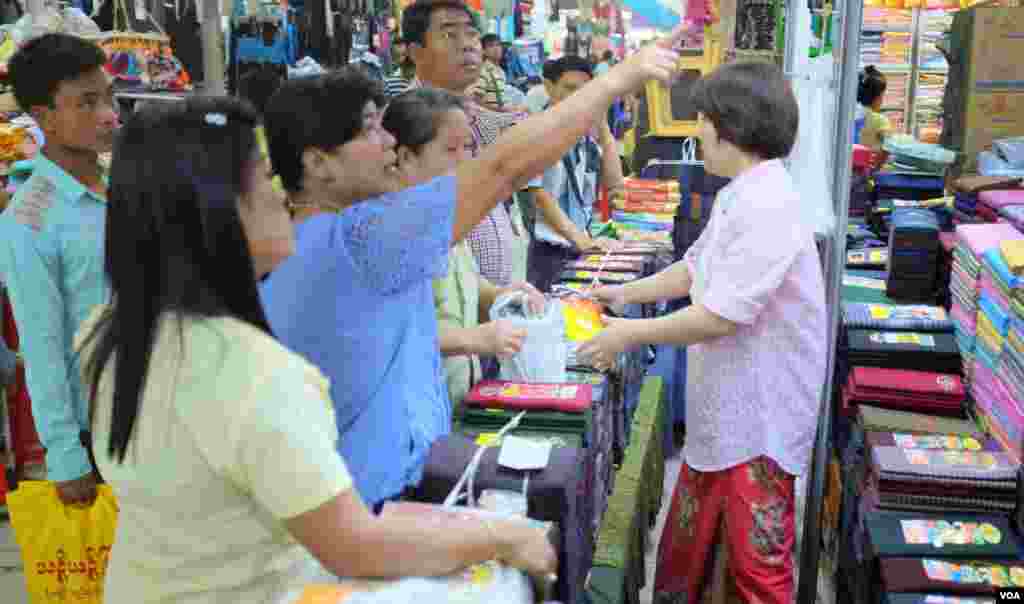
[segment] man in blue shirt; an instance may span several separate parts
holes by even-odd
[[[107,57],[96,45],[71,35],[47,34],[27,42],[9,61],[9,76],[17,103],[36,120],[45,136],[45,145],[33,162],[32,174],[16,193],[9,207],[0,216],[0,275],[7,286],[23,349],[27,381],[36,427],[46,451],[47,477],[56,483],[59,496],[66,503],[88,503],[94,499],[99,478],[88,454],[88,392],[82,392],[79,361],[72,348],[73,336],[92,307],[107,301],[108,293],[103,272],[103,256],[106,202],[106,180],[98,155],[111,149],[118,122],[110,80],[103,69]]]

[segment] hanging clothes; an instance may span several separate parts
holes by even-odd
[[[174,5],[164,7],[170,9],[165,11],[165,30],[170,40],[172,51],[185,67],[194,82],[204,81],[204,69],[202,51],[201,29],[198,19],[196,0],[180,0],[176,11]]]

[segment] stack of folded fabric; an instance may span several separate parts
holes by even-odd
[[[1006,205],[999,209],[999,214],[1001,218],[1007,221],[1019,230],[1024,231],[1024,205]]]
[[[848,416],[855,414],[860,404],[868,404],[885,409],[901,410],[950,417],[965,417],[966,391],[958,375],[919,371],[864,367],[853,367],[842,391],[842,405]]]
[[[671,244],[671,235],[675,214],[680,204],[680,193],[678,181],[631,178],[626,178],[625,183],[625,195],[623,200],[615,203],[611,217],[620,238],[624,240],[654,241]]]
[[[886,274],[885,270],[866,270],[847,268],[844,272],[842,280],[842,287],[840,297],[843,302],[858,303],[868,303],[897,305],[898,303],[887,296],[885,292]]]
[[[891,558],[880,561],[881,586],[887,591],[882,601],[888,604],[990,604],[995,603],[999,588],[1024,586],[1024,562],[1016,556],[998,559],[960,560],[954,561],[938,558]]]
[[[1013,249],[1024,242],[1018,241],[1005,241],[998,247],[988,250],[983,256],[983,268],[981,273],[975,370],[978,377],[972,385],[972,393],[991,433],[1004,444],[1007,450],[1018,459],[1024,459],[1024,411],[1016,401],[1023,400],[1015,382],[1019,382],[1014,344],[1019,341],[1016,325],[1024,315],[1019,313],[1020,301],[1024,292],[1024,280],[1013,274],[1002,252],[1004,246],[1010,253],[1010,259],[1014,260]],[[1012,327],[1014,332],[1014,342],[1008,342]]]
[[[953,324],[944,308],[930,305],[903,305],[859,302],[843,300],[843,320],[845,327],[853,329],[876,329],[894,331],[901,330],[950,333],[954,331]]]
[[[1020,465],[1002,450],[1000,445],[990,439],[979,441],[971,437],[947,436],[909,436],[875,432],[866,437],[868,467],[861,509],[866,512],[881,509],[932,512],[975,512],[1012,513],[1016,504],[1016,477]]]
[[[892,214],[889,242],[889,258],[886,293],[892,298],[911,301],[934,302],[936,298],[939,260],[940,256],[939,224],[935,214],[927,210],[915,209],[899,209]]]
[[[958,243],[954,251],[954,261],[950,284],[952,304],[950,313],[955,326],[957,338],[964,364],[965,375],[970,379],[973,372],[977,327],[978,298],[983,254],[989,250],[999,245],[1001,241],[1020,239],[1024,238],[1020,233],[1009,224],[997,223],[995,224],[961,225],[956,228]]]
[[[983,191],[978,194],[977,214],[989,222],[998,222],[1000,219],[1000,210],[1005,207],[1010,206],[1017,206],[1024,205],[1024,188],[1018,188],[1014,189],[990,190]]]
[[[864,555],[861,507],[860,503],[868,470],[866,455],[866,443],[871,433],[894,433],[903,435],[902,439],[909,435],[938,435],[971,438],[979,442],[985,438],[978,426],[971,420],[889,409],[871,404],[859,404],[848,442],[842,445],[841,456],[846,475],[843,485],[843,496],[841,530],[842,550],[853,555],[857,562],[864,561]]]
[[[889,261],[889,250],[885,247],[867,247],[847,251],[846,267],[856,269],[883,269]]]
[[[952,207],[954,203],[954,197],[936,197],[928,199],[880,199],[875,205],[869,217],[869,225],[876,231],[880,233],[889,233],[891,229],[892,217],[895,212],[911,209],[928,210],[933,213],[938,222],[941,231],[953,230],[953,220]]]
[[[961,361],[958,351],[956,337],[950,333],[927,333],[919,331],[887,331],[864,329],[848,329],[841,344],[841,351],[846,354],[847,361],[851,367],[873,367],[915,370],[925,366],[938,373],[958,374],[961,369]]]
[[[975,223],[980,220],[976,216],[979,193],[986,190],[1012,189],[1018,187],[1022,181],[1018,178],[1009,178],[982,176],[965,176],[954,181],[954,221],[963,224]]]
[[[611,465],[611,448],[614,439],[610,405],[602,404],[600,398],[595,398],[594,386],[588,383],[552,384],[530,384],[499,381],[482,381],[471,389],[456,417],[456,431],[474,437],[478,443],[498,446],[491,441],[506,424],[522,411],[526,411],[512,435],[572,444],[582,443],[573,509],[577,516],[572,523],[584,548],[583,558],[577,563],[589,564],[598,519],[603,512],[609,485],[608,470]],[[602,383],[597,394],[602,398],[608,392]],[[524,480],[523,472],[503,470]],[[524,483],[520,482],[520,489],[511,489],[519,493]]]
[[[527,513],[530,519],[558,523],[559,577],[555,588],[558,599],[567,602],[581,601],[587,571],[591,565],[594,537],[589,516],[581,506],[579,493],[587,479],[581,468],[585,461],[583,449],[565,445],[563,440],[548,441],[552,446],[547,465],[542,469],[530,471],[526,482],[527,473],[502,467],[498,462],[501,442],[494,439],[482,439],[485,443],[476,442],[460,434],[452,434],[433,443],[427,458],[422,479],[409,497],[414,501],[438,504],[443,503],[459,481],[480,447],[486,447],[471,483],[475,497],[480,498],[486,489],[523,493],[526,485]]]
[[[940,584],[916,583],[914,572],[899,574],[897,583],[889,581],[897,578],[893,569],[881,570],[892,561],[901,560],[896,566],[912,566],[925,569],[925,576],[940,571],[935,579],[950,570],[950,582],[965,562],[990,561],[983,567],[991,578],[995,560],[1017,558],[1021,544],[1006,516],[993,514],[928,514],[917,512],[872,512],[866,520],[868,540],[869,573],[863,582],[875,590],[867,601],[894,604],[949,604],[968,601],[934,595],[902,593],[898,591],[886,591],[938,587]],[[1014,585],[1007,570],[1003,577],[997,570],[995,581],[1006,586]],[[984,582],[980,571],[976,583]],[[961,577],[965,582],[969,577]]]

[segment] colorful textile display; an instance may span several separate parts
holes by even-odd
[[[177,92],[190,91],[192,87],[191,79],[180,61],[174,57],[169,40],[166,36],[153,34],[111,33],[100,36],[98,43],[108,56],[106,71],[113,77],[116,88],[123,90],[168,91]]]

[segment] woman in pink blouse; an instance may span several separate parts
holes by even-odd
[[[826,312],[822,270],[815,243],[813,226],[801,220],[801,199],[782,161],[793,147],[799,121],[796,100],[781,73],[769,63],[738,63],[725,65],[696,84],[692,99],[702,116],[701,143],[707,172],[733,179],[718,195],[709,224],[681,261],[655,276],[624,286],[598,288],[594,293],[609,304],[640,303],[691,296],[692,306],[661,318],[641,320],[608,320],[606,329],[580,349],[599,364],[608,364],[617,353],[642,344],[687,345],[688,361],[685,459],[660,547],[655,602],[699,602],[717,548],[727,556],[731,588],[743,601],[770,604],[789,604],[793,592],[794,482],[809,462],[826,368]]]

